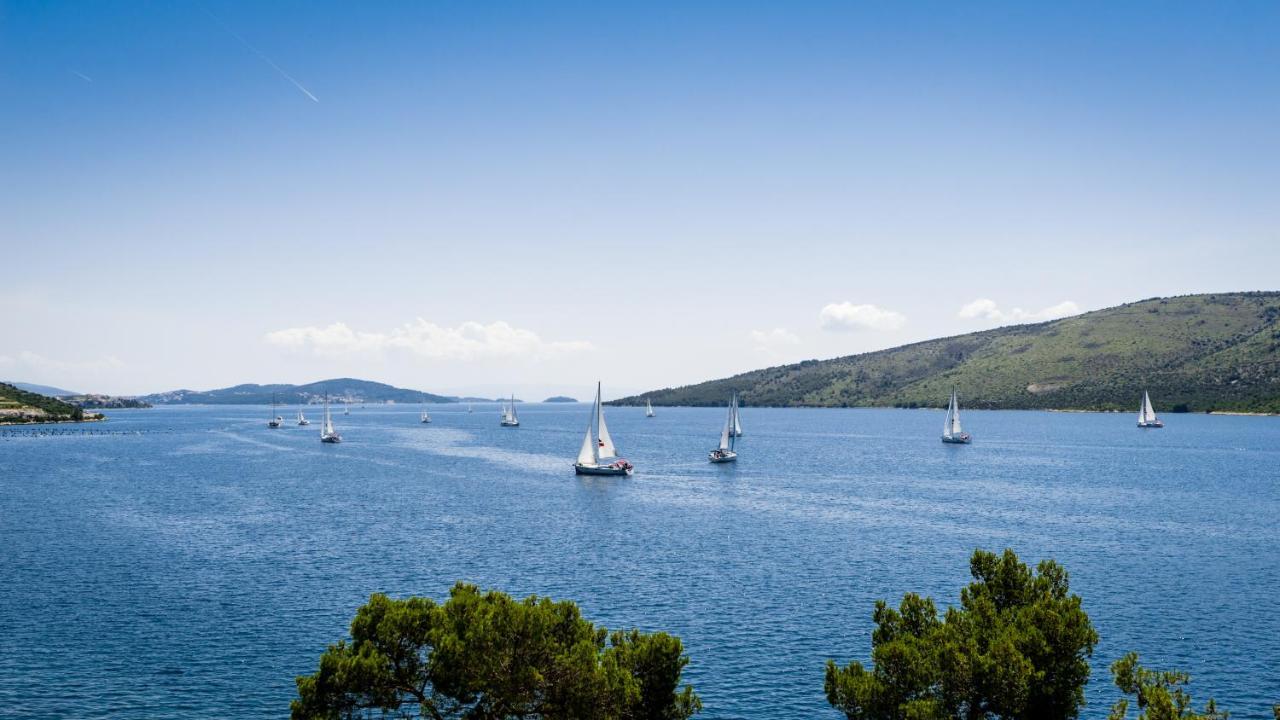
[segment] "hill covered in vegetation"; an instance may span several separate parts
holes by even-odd
[[[27,391],[6,383],[0,383],[0,424],[79,421],[101,419],[101,415],[84,413],[83,408],[50,397]]]
[[[154,405],[167,404],[270,404],[274,399],[281,404],[304,404],[320,402],[327,396],[334,402],[369,403],[422,403],[457,403],[457,398],[437,395],[409,389],[399,388],[382,383],[351,378],[338,378],[301,385],[283,384],[244,384],[226,388],[205,391],[179,390],[143,396],[137,399]]]
[[[746,405],[835,407],[856,406],[944,407],[954,386],[968,408],[1136,410],[1143,390],[1149,388],[1158,411],[1223,411],[1280,413],[1280,292],[1251,292],[1156,298],[1043,323],[1012,326],[922,342],[875,352],[769,368],[684,387],[663,389],[617,400],[609,404],[638,405],[649,399],[655,405],[723,405],[734,390]]]

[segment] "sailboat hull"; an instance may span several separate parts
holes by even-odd
[[[737,458],[736,452],[725,450],[727,451],[712,451],[709,455],[709,461],[714,464],[729,463],[736,462]]]
[[[1152,421],[1140,421],[1137,423],[1137,427],[1147,429],[1147,428],[1154,429],[1163,428],[1164,426],[1162,421],[1158,420]]]
[[[632,468],[629,464],[625,465],[619,465],[615,464],[603,466],[575,463],[575,474],[579,475],[602,476],[628,476],[632,474]]]
[[[958,435],[943,435],[941,441],[946,444],[970,444],[972,440],[971,436],[967,433],[962,433]]]
[[[321,443],[336,444],[341,442],[341,437],[336,435],[330,436],[325,436],[321,438]]]
[[[518,420],[504,420],[499,423],[503,427],[518,427],[520,423]]]

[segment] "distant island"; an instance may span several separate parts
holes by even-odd
[[[78,422],[102,420],[103,416],[97,413],[85,413],[81,407],[47,396],[27,391],[6,383],[0,383],[0,425],[57,422]]]
[[[192,404],[215,405],[260,405],[273,403],[273,399],[281,405],[302,405],[322,403],[326,397],[334,404],[452,404],[461,402],[476,403],[508,402],[510,398],[492,398],[445,396],[412,389],[401,388],[382,383],[352,378],[336,378],[301,385],[287,384],[243,384],[225,388],[202,391],[183,389],[140,396],[136,399],[139,403],[154,405],[179,405]]]
[[[576,403],[578,402],[575,398],[558,395],[550,397],[543,401],[546,403]]]
[[[1136,411],[1144,389],[1149,390],[1159,412],[1280,412],[1280,292],[1241,292],[1150,299],[1043,323],[1010,326],[827,360],[810,360],[682,387],[657,390],[609,402],[614,405],[723,405],[735,390],[744,405],[794,407],[945,407],[953,387],[959,392],[966,408]]]
[[[382,383],[351,378],[338,378],[301,385],[283,384],[243,384],[225,388],[204,391],[178,390],[141,396],[139,400],[156,405],[192,404],[233,405],[255,405],[270,404],[273,400],[284,405],[314,404],[323,402],[327,395],[331,403],[342,404],[391,403],[414,404],[426,402],[435,404],[456,403],[458,398],[427,393],[417,390],[399,388]]]

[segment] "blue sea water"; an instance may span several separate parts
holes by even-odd
[[[974,548],[1013,548],[1028,562],[1050,557],[1064,564],[1100,635],[1084,717],[1103,718],[1115,695],[1105,666],[1130,649],[1153,665],[1189,670],[1198,700],[1213,695],[1238,718],[1270,718],[1270,703],[1280,701],[1280,418],[1169,415],[1165,430],[1138,430],[1133,415],[973,411],[965,415],[973,446],[943,446],[941,411],[744,408],[739,463],[711,466],[704,457],[718,436],[723,410],[662,408],[652,420],[635,407],[609,410],[612,436],[638,469],[633,478],[577,478],[570,468],[588,418],[583,405],[523,405],[519,429],[499,428],[496,407],[435,407],[431,426],[417,423],[417,408],[373,406],[335,417],[346,442],[330,447],[318,442],[318,425],[268,430],[265,407],[176,407],[110,412],[111,421],[91,428],[140,434],[0,437],[0,717],[259,718],[287,716],[295,675],[312,672],[325,645],[343,637],[354,610],[373,592],[443,598],[456,579],[515,593],[574,599],[599,624],[671,631],[682,638],[691,660],[686,676],[705,700],[704,718],[836,718],[821,692],[824,660],[868,657],[873,603],[914,590],[950,603],[968,578],[967,559]]]

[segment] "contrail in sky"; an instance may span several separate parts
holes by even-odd
[[[86,75],[75,70],[70,70],[71,73],[90,83],[94,82],[92,78]]]
[[[319,99],[299,82],[263,53],[251,44],[243,37],[223,22],[207,7],[202,5],[203,9],[218,25],[266,63],[315,103],[320,103]]]

